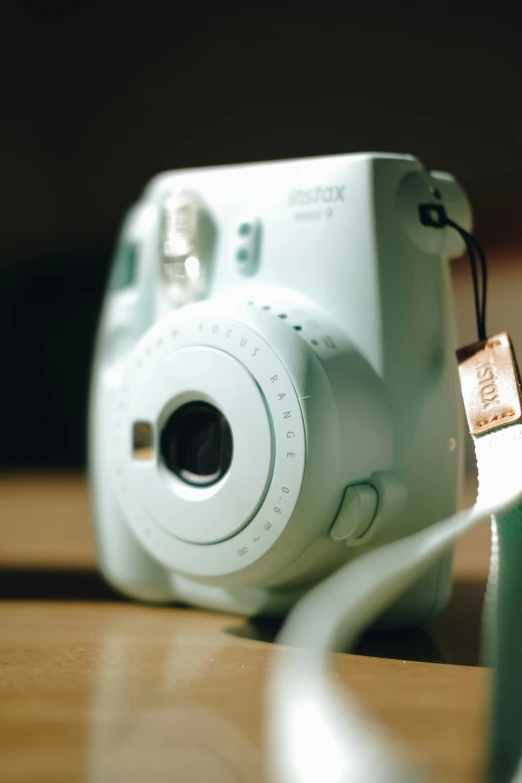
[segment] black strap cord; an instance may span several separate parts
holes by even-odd
[[[487,340],[486,327],[487,270],[486,259],[482,247],[476,238],[448,217],[442,204],[425,203],[419,205],[419,215],[421,224],[428,227],[442,229],[446,227],[450,227],[457,231],[465,243],[470,263],[473,284],[478,336],[479,341]],[[477,265],[475,253],[478,255],[482,278],[482,291],[480,296]]]

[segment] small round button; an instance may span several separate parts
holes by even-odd
[[[238,234],[243,237],[249,236],[252,230],[252,225],[248,222],[244,222],[239,225],[238,230]]]

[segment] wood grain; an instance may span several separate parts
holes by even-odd
[[[134,605],[104,589],[90,570],[94,557],[85,484],[81,477],[4,477],[0,483],[0,653],[0,780],[7,783],[118,782],[211,781],[217,783],[257,782],[265,779],[263,748],[263,688],[276,647],[271,643],[277,628],[273,623],[253,623],[234,617],[181,608],[159,608]],[[474,531],[459,546],[456,559],[457,578],[454,598],[445,613],[427,628],[398,634],[370,633],[361,642],[358,655],[336,655],[338,678],[356,692],[367,707],[441,774],[443,780],[478,781],[483,761],[488,672],[478,667],[431,661],[476,662],[481,599],[488,560],[488,530]]]

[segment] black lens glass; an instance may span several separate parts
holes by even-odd
[[[209,486],[220,480],[229,469],[232,459],[233,446],[231,430],[227,420],[217,408],[205,402],[191,402],[179,408],[171,415],[162,431],[160,441],[160,451],[167,468],[187,483],[199,486]]]

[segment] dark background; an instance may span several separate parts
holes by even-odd
[[[416,153],[430,168],[447,169],[459,177],[474,202],[477,231],[482,238],[508,243],[521,240],[522,109],[519,23],[498,5],[466,10],[444,3],[391,4],[346,4],[341,12],[328,3],[270,5],[259,3],[237,10],[220,4],[151,2],[139,4],[27,2],[3,6],[0,45],[2,67],[0,277],[0,372],[3,419],[0,444],[0,467],[76,467],[84,465],[86,403],[93,338],[112,249],[122,215],[154,173],[170,168],[369,150]]]

